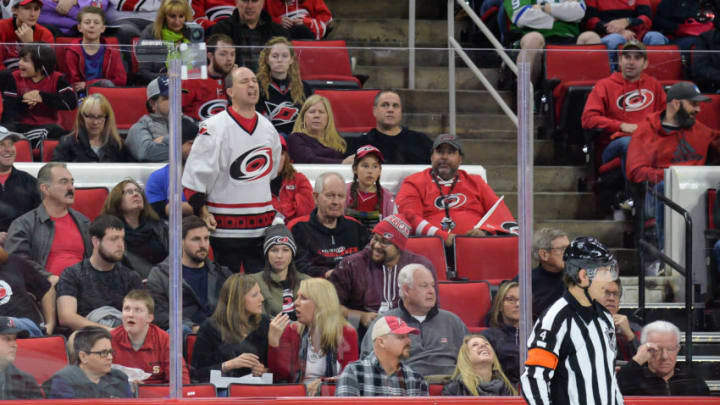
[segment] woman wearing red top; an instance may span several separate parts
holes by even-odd
[[[279,172],[277,177],[271,181],[272,203],[277,212],[276,215],[284,217],[285,223],[287,223],[294,218],[310,214],[315,207],[312,187],[306,176],[295,169],[288,154],[286,140],[281,136],[282,151],[279,166]]]
[[[268,364],[276,382],[306,383],[308,395],[317,395],[323,378],[336,377],[347,364],[358,359],[358,343],[356,330],[343,318],[338,297],[332,284],[321,277],[302,280],[295,302],[295,310],[298,322],[290,324],[288,315],[279,315],[272,320],[268,334]]]

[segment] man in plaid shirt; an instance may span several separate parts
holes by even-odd
[[[428,396],[428,387],[423,377],[408,366],[403,364],[401,360],[410,357],[410,333],[419,334],[419,330],[411,327],[398,317],[392,316],[385,316],[376,322],[372,330],[372,337],[374,353],[362,359],[347,365],[339,378],[335,395],[340,396]]]

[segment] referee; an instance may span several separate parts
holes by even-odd
[[[599,241],[591,237],[581,237],[574,240],[565,251],[565,282],[568,287],[563,296],[550,306],[537,321],[528,340],[528,352],[525,370],[521,378],[522,394],[529,405],[623,405],[623,400],[614,374],[615,344],[615,331],[612,316],[596,299],[602,295],[604,285],[618,277],[617,265],[613,256]]]

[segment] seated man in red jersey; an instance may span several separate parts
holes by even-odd
[[[111,331],[111,341],[114,352],[113,363],[128,367],[141,369],[152,375],[141,382],[145,384],[169,384],[170,352],[170,342],[168,333],[152,323],[154,316],[154,301],[148,290],[132,290],[124,297],[122,309],[122,326],[116,328]],[[190,380],[187,368],[183,359],[183,384],[189,384]]]
[[[447,247],[452,246],[456,234],[474,236],[502,233],[517,233],[517,224],[510,211],[503,201],[499,199],[487,183],[478,175],[473,175],[459,169],[463,158],[462,147],[458,136],[450,134],[442,134],[435,139],[430,160],[432,167],[409,176],[404,180],[396,197],[399,213],[408,219],[416,235],[437,235],[443,238]],[[480,220],[488,213],[491,213],[481,225]]]
[[[235,48],[232,40],[227,34],[214,34],[206,42],[208,49],[207,55],[208,61],[208,79],[190,79],[182,82],[182,104],[183,114],[187,115],[198,121],[202,121],[219,112],[225,110],[228,104],[228,99],[225,93],[224,82],[226,77],[235,67]]]
[[[55,43],[54,38],[50,30],[37,23],[40,15],[41,9],[43,4],[41,0],[12,0],[12,9],[13,17],[0,20],[0,60],[3,64],[5,69],[14,70],[18,68],[19,54],[21,46],[32,43]]]

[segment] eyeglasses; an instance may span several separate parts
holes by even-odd
[[[678,353],[681,347],[677,346],[672,346],[674,347],[665,348],[653,349],[649,349],[648,351],[652,356],[656,356],[663,352],[668,355],[674,355]]]
[[[371,239],[370,243],[377,243],[385,247],[391,246],[392,244],[393,243],[386,239],[379,236],[380,235],[375,234]]]
[[[619,291],[605,291],[604,294],[605,298],[620,298],[621,296],[621,292]]]
[[[504,302],[512,304],[516,304],[519,303],[520,299],[516,297],[505,297],[503,300]]]
[[[106,115],[96,115],[86,114],[82,114],[85,119],[88,120],[100,121],[104,121],[107,117]]]
[[[550,247],[545,250],[547,250],[551,251],[556,250],[560,252],[560,254],[564,254],[564,253],[568,246],[564,246],[562,247]]]
[[[115,355],[115,351],[111,349],[110,350],[94,351],[87,351],[86,353],[90,354],[94,354],[97,355],[102,358],[106,358],[110,356],[114,356]]]
[[[137,194],[141,195],[143,192],[143,190],[138,188],[133,188],[129,189],[123,190],[123,195],[132,195]]]

